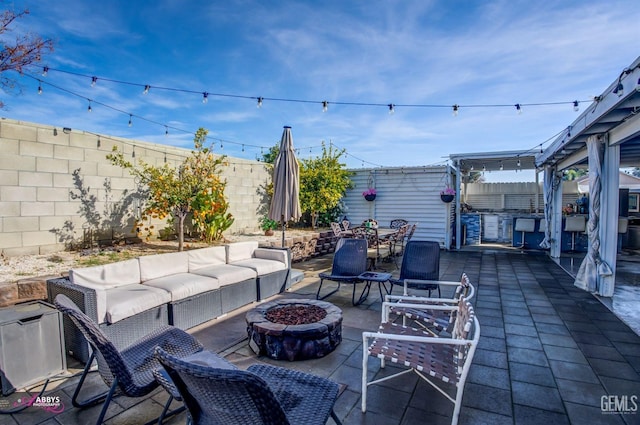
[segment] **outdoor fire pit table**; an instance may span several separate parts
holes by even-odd
[[[290,361],[311,359],[323,357],[331,352],[340,344],[342,337],[342,310],[329,302],[307,299],[281,299],[265,303],[249,311],[245,316],[250,348],[258,355],[265,355],[273,359]]]

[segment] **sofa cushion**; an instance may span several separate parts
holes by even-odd
[[[262,276],[271,273],[283,270],[287,268],[284,263],[278,261],[256,258],[251,259],[243,260],[235,262],[232,265],[251,268],[257,272],[258,276]]]
[[[191,273],[178,273],[145,281],[143,285],[162,289],[170,293],[172,302],[180,300],[199,294],[213,290],[218,289],[220,285],[217,278],[199,275]]]
[[[188,272],[188,256],[187,252],[176,252],[174,253],[169,253],[144,256],[138,258],[140,266],[140,274],[141,282],[173,274]]]
[[[268,260],[272,260],[281,262],[288,267],[288,260],[287,251],[283,249],[265,248],[256,248],[253,254],[253,258],[260,258]]]
[[[188,257],[188,263],[189,271],[192,272],[198,269],[215,265],[226,264],[226,248],[223,246],[217,246],[211,247],[187,251]]]
[[[127,285],[140,283],[140,268],[138,259],[132,259],[114,263],[97,266],[75,269],[71,269],[69,273],[69,278],[72,283],[82,286],[94,289],[100,289],[104,290]]]
[[[171,296],[167,291],[161,289],[139,284],[134,284],[115,288],[106,291],[106,312],[103,322],[113,323],[161,305],[170,302]]]
[[[207,276],[217,278],[221,287],[224,286],[229,285],[251,279],[255,279],[257,275],[256,271],[251,268],[225,264],[224,264],[201,268],[193,272],[199,275]]]
[[[258,247],[258,241],[246,241],[244,242],[239,242],[233,243],[226,245],[226,263],[229,264],[234,263],[238,261],[249,259],[253,257],[253,253]]]

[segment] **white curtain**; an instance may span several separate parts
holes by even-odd
[[[601,140],[596,136],[590,136],[586,142],[588,152],[589,170],[589,216],[587,227],[589,242],[587,254],[582,263],[577,273],[574,285],[582,289],[593,293],[599,291],[598,284],[598,276],[612,275],[611,267],[601,259],[600,254],[599,224],[601,200],[601,180],[602,168],[604,157],[604,146]]]
[[[542,249],[547,249],[551,248],[551,229],[553,197],[555,172],[552,166],[546,166],[544,170],[544,184],[543,188],[544,194],[544,214],[546,223],[546,227],[544,239],[539,245]]]

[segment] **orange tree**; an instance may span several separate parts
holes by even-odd
[[[310,214],[312,227],[316,228],[320,214],[327,213],[339,206],[340,201],[347,188],[352,187],[351,174],[346,168],[345,164],[340,162],[340,158],[344,155],[345,149],[339,150],[330,145],[328,150],[323,141],[322,146],[322,155],[316,158],[300,160],[300,197],[301,209]]]
[[[148,196],[142,216],[142,221],[151,216],[162,219],[169,215],[178,225],[179,250],[183,251],[184,241],[184,226],[186,217],[192,212],[194,225],[206,241],[211,241],[221,238],[222,232],[231,226],[233,219],[231,214],[227,213],[228,205],[224,195],[226,183],[220,176],[220,167],[226,164],[224,156],[214,156],[210,149],[203,146],[209,131],[201,127],[196,133],[194,140],[194,150],[176,169],[165,163],[161,166],[153,166],[140,160],[138,168],[124,158],[123,153],[114,148],[114,152],[106,156],[112,164],[128,169],[131,175],[147,188]]]

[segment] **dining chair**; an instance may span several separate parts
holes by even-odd
[[[134,342],[123,350],[118,350],[93,320],[83,313],[73,301],[63,294],[58,294],[54,301],[55,306],[77,326],[93,349],[79,380],[72,397],[73,407],[84,408],[102,404],[102,408],[95,424],[102,424],[109,405],[114,396],[121,394],[130,397],[141,397],[150,393],[159,386],[153,371],[162,367],[155,358],[154,347],[160,347],[177,357],[184,357],[202,351],[203,347],[195,338],[183,330],[170,326],[165,326]],[[95,358],[100,376],[109,388],[107,392],[78,401],[79,395]],[[169,397],[159,420],[185,409],[179,409],[167,412],[173,397]]]
[[[405,287],[410,289],[427,290],[430,297],[432,291],[437,289],[439,298],[441,295],[439,284],[433,282],[439,280],[440,246],[438,242],[430,241],[424,241],[410,240],[405,247],[399,278],[395,279],[391,279],[391,293],[394,286],[403,286],[403,293],[406,292]]]
[[[203,362],[191,362],[172,355],[159,347],[156,351],[156,356],[180,393],[190,414],[193,425],[208,424],[243,425],[247,424],[318,425],[325,424],[330,416],[336,424],[342,424],[333,409],[339,394],[339,386],[331,380],[310,374],[285,368],[262,364],[250,365],[247,370],[241,370],[234,366],[220,365],[220,361],[216,359],[217,367]]]
[[[390,221],[390,228],[394,228],[395,229],[399,228],[404,225],[408,224],[408,221],[404,219],[395,219]]]
[[[356,238],[342,238],[338,240],[334,254],[331,273],[327,273],[323,272],[319,273],[320,280],[320,284],[317,291],[316,299],[324,299],[338,291],[342,283],[348,283],[353,285],[352,304],[357,305],[363,301],[364,291],[357,302],[355,299],[356,284],[363,282],[358,276],[367,270],[367,243],[366,239]],[[324,280],[337,281],[338,285],[336,289],[322,296],[320,294]]]

